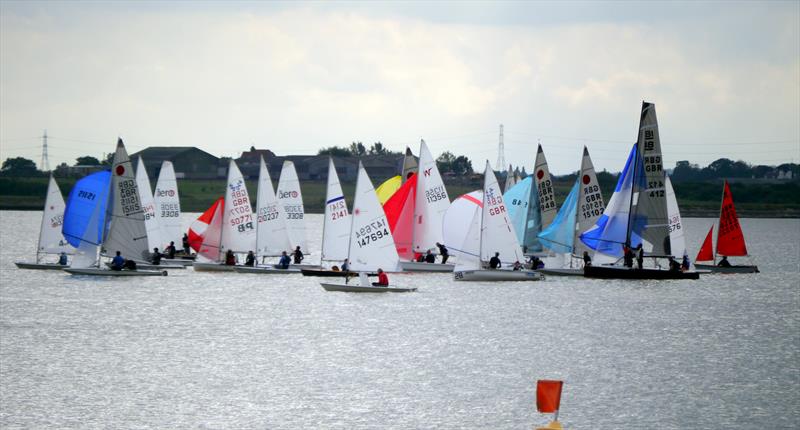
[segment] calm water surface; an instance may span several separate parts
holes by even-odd
[[[535,380],[549,378],[565,379],[560,420],[570,429],[669,429],[800,428],[800,293],[800,220],[742,220],[749,248],[763,272],[756,275],[703,276],[700,281],[616,282],[552,277],[537,283],[454,283],[451,275],[391,275],[392,283],[420,287],[416,294],[370,295],[325,292],[314,278],[173,271],[166,278],[110,279],[75,277],[64,273],[16,270],[12,261],[33,259],[41,213],[34,212],[0,212],[0,428],[236,428],[417,429],[432,428],[529,429],[548,420],[535,412]],[[712,220],[688,219],[688,243],[693,256]],[[318,258],[322,216],[312,214],[309,235],[311,250]]]

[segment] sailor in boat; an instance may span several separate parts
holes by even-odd
[[[165,252],[164,253],[166,257],[170,259],[174,259],[176,253],[176,249],[174,245],[174,241],[171,241],[169,245],[165,248]]]
[[[289,268],[290,260],[289,256],[287,255],[286,251],[283,251],[280,259],[278,263],[277,268],[282,269],[287,269]]]
[[[495,252],[494,256],[490,258],[489,263],[489,268],[492,269],[499,269],[501,266],[501,261],[499,258],[499,252]]]
[[[425,258],[425,262],[428,263],[435,263],[435,257],[433,253],[429,250],[426,253]]]
[[[372,285],[374,286],[387,287],[389,286],[389,282],[388,277],[384,271],[380,268],[377,270],[378,276],[378,282],[373,282]]]
[[[416,262],[424,262],[425,260],[425,258],[423,254],[419,253],[417,253],[415,259]]]
[[[442,244],[437,242],[436,245],[438,247],[440,255],[442,256],[442,259],[441,264],[445,264],[449,257],[449,253],[447,248]]]
[[[158,248],[154,248],[153,255],[152,253],[151,260],[151,264],[156,265],[160,265],[161,260],[163,256],[164,255],[159,252]]]
[[[718,264],[716,265],[719,267],[731,267],[731,265],[727,258],[727,256],[722,256],[722,258]]]
[[[349,269],[349,260],[346,258],[345,258],[341,266],[341,270],[344,271],[348,271]]]
[[[630,268],[634,267],[633,266],[634,254],[630,247],[626,245],[624,247],[624,266]]]
[[[674,272],[680,272],[681,270],[681,264],[676,261],[673,256],[669,256],[668,259],[669,267],[669,271]]]
[[[126,262],[125,258],[122,257],[120,251],[116,251],[116,254],[113,258],[111,262],[111,269],[117,271],[121,270],[125,266]]]
[[[251,267],[255,265],[255,256],[252,250],[250,251],[248,251],[248,253],[246,257],[245,266],[251,266]]]
[[[588,252],[589,251],[585,251],[584,250],[583,255],[584,266],[591,266],[591,262],[592,262],[591,258]]]
[[[301,250],[300,246],[297,246],[294,252],[293,251],[294,264],[301,264],[301,263],[304,258],[304,256]]]
[[[690,268],[690,263],[688,255],[684,253],[681,264],[681,271],[688,271]]]
[[[228,249],[225,255],[225,265],[234,266],[236,263],[236,258],[232,250]]]
[[[523,266],[519,261],[516,261],[513,266],[513,271],[518,271],[522,270]]]
[[[183,251],[186,256],[190,255],[190,247],[188,235],[184,233],[182,240]]]
[[[640,243],[637,247],[637,257],[636,255],[637,266],[639,270],[642,270],[643,266],[644,253],[643,248],[641,244]]]
[[[125,259],[125,261],[123,267],[125,269],[134,271],[137,270],[137,266],[135,261],[131,259]]]
[[[62,251],[59,256],[58,264],[61,265],[67,265],[68,263],[67,254],[63,251]]]

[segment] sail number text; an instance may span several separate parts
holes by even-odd
[[[123,214],[127,216],[142,211],[140,204],[138,192],[136,185],[135,180],[131,179],[121,180],[118,184],[118,189],[120,196],[120,201],[122,208]]]
[[[360,228],[360,229],[356,231],[356,244],[361,248],[373,242],[376,242],[381,239],[391,237],[385,220],[377,220]]]
[[[443,185],[441,185],[425,191],[425,198],[428,203],[433,203],[440,200],[447,199],[447,195]]]
[[[556,205],[551,181],[548,179],[538,184],[537,189],[539,194],[540,210],[543,211],[557,208]]]
[[[346,205],[344,200],[339,200],[332,203],[327,206],[329,212],[332,220],[335,220],[347,217],[347,210]]]
[[[284,209],[286,213],[286,219],[292,220],[293,219],[297,219],[299,220],[304,218],[304,210],[302,205],[295,204],[293,205],[284,205]]]

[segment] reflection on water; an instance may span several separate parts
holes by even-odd
[[[109,279],[74,277],[61,273],[16,270],[12,261],[33,258],[40,214],[3,211],[0,216],[0,427],[317,428],[531,428],[548,420],[534,412],[535,379],[558,378],[566,380],[560,417],[569,429],[624,428],[794,428],[800,423],[798,305],[800,222],[796,220],[742,220],[749,248],[763,272],[757,275],[705,276],[699,281],[621,282],[552,277],[536,283],[480,284],[456,283],[446,274],[391,275],[394,283],[418,286],[420,293],[376,296],[325,292],[314,278],[178,271],[165,278]],[[687,242],[693,256],[712,220],[688,219]],[[312,214],[309,236],[312,259],[319,259],[320,216]]]

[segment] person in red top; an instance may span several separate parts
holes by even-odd
[[[388,277],[383,270],[379,268],[377,271],[378,275],[378,282],[373,282],[372,285],[375,286],[389,287],[389,282]]]

